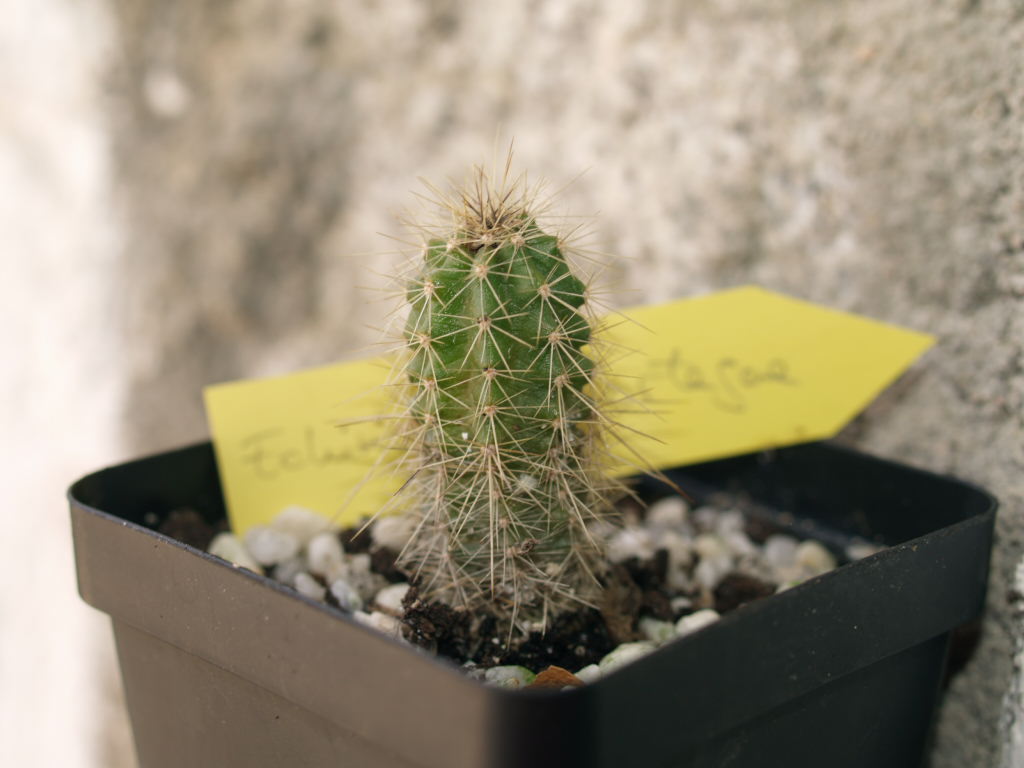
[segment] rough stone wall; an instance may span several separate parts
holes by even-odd
[[[515,3],[314,0],[229,2],[109,0],[121,40],[112,66],[109,106],[126,234],[123,328],[133,367],[125,427],[134,446],[153,450],[204,434],[198,392],[203,383],[333,360],[371,344],[387,305],[370,303],[358,285],[378,286],[393,259],[378,232],[399,234],[392,215],[409,202],[418,177],[456,176],[514,136],[520,166],[561,186],[587,171],[562,194],[565,210],[600,214],[593,225],[593,246],[622,256],[620,304],[660,300],[747,282],[935,333],[941,341],[919,367],[848,430],[844,438],[882,454],[975,480],[999,494],[1003,503],[985,636],[968,668],[954,681],[940,722],[935,767],[1010,765],[1000,746],[1020,705],[1004,707],[1013,656],[1008,588],[1024,535],[1024,37],[1024,3],[1008,0],[863,0],[857,3],[757,0],[678,3],[556,0]]]

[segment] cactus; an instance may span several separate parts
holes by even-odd
[[[417,574],[422,592],[457,606],[486,611],[515,627],[538,630],[564,609],[595,602],[604,552],[588,528],[597,519],[611,519],[620,484],[603,474],[606,420],[597,409],[592,337],[594,327],[587,288],[566,257],[567,243],[543,230],[537,220],[535,196],[522,177],[510,182],[507,168],[497,185],[479,168],[465,187],[440,198],[446,226],[426,228],[426,244],[405,287],[409,311],[404,330],[403,378],[409,381],[403,438],[413,472],[400,497],[417,522],[417,532],[399,563]]]

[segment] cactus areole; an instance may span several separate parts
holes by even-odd
[[[407,510],[417,518],[418,531],[401,562],[419,577],[423,593],[454,605],[486,611],[523,629],[540,629],[559,611],[595,600],[603,556],[587,526],[609,516],[619,485],[602,474],[605,423],[597,408],[587,287],[566,258],[564,242],[540,228],[522,179],[496,187],[481,170],[470,184],[443,200],[448,231],[432,230],[405,290],[410,310],[405,327],[404,375],[412,385],[403,440],[414,471],[404,490]]]

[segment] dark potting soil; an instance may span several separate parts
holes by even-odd
[[[397,552],[375,545],[366,526],[356,526],[341,530],[337,536],[348,554],[369,553],[371,569],[391,583],[410,581],[413,585],[404,599],[403,634],[408,641],[462,665],[468,663],[480,668],[508,665],[522,666],[532,670],[543,670],[551,666],[571,670],[597,663],[620,644],[643,639],[637,625],[643,616],[673,622],[691,612],[712,606],[720,615],[775,592],[775,585],[738,571],[724,576],[712,593],[681,595],[667,585],[669,553],[659,549],[651,559],[633,558],[611,567],[605,577],[600,605],[559,615],[543,634],[536,632],[508,646],[508,630],[490,616],[472,617],[466,611],[419,597],[414,580],[396,566]],[[170,511],[156,526],[159,532],[205,552],[213,538],[227,527],[210,525],[195,509],[181,508]],[[745,530],[751,539],[760,543],[781,527],[749,519]],[[673,598],[686,596],[688,604],[673,608]],[[336,598],[328,589],[325,602],[339,608]]]
[[[179,508],[173,510],[166,515],[157,528],[158,532],[183,543],[201,550],[206,551],[213,538],[226,527],[217,528],[209,524],[196,510],[189,508]]]
[[[344,551],[349,554],[360,554],[369,552],[373,543],[369,528],[365,525],[360,525],[347,528],[340,531],[339,535]]]
[[[472,662],[479,667],[517,665],[539,670],[551,665],[573,669],[596,663],[616,646],[600,613],[591,608],[558,616],[545,634],[535,633],[511,648],[506,647],[508,635],[500,629],[496,620],[489,616],[474,620],[467,612],[436,601],[424,601],[414,586],[408,592],[403,602],[405,613],[403,618],[405,638],[412,643],[462,664]]]
[[[725,576],[714,589],[714,608],[719,614],[723,614],[751,601],[772,595],[776,590],[776,586],[752,576],[741,573],[732,573]]]
[[[409,642],[463,665],[469,663],[478,668],[513,665],[539,671],[551,666],[573,670],[597,663],[620,644],[643,639],[637,624],[645,615],[664,621],[674,621],[699,609],[713,607],[722,614],[745,603],[773,594],[776,586],[738,572],[726,576],[713,594],[689,595],[690,603],[686,607],[673,608],[672,598],[681,596],[667,585],[668,552],[660,549],[652,558],[644,560],[633,558],[612,567],[606,576],[601,604],[595,608],[586,607],[557,616],[544,634],[535,632],[508,647],[508,630],[491,616],[473,617],[467,611],[439,602],[422,599],[413,581],[395,566],[395,552],[369,545],[365,550],[371,557],[371,568],[392,582],[409,580],[413,585],[404,598],[403,634]],[[362,538],[354,535],[358,528],[350,528],[339,533],[344,545]]]
[[[408,580],[406,573],[398,568],[397,563],[398,553],[386,547],[374,547],[369,550],[371,570],[381,575],[391,583],[395,583],[404,582]]]

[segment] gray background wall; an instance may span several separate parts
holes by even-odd
[[[393,259],[380,232],[398,234],[393,213],[409,202],[418,177],[458,176],[514,136],[519,166],[560,186],[586,171],[562,196],[565,210],[595,214],[593,245],[621,257],[619,304],[662,300],[747,282],[938,334],[940,345],[846,432],[843,438],[881,454],[982,482],[1003,500],[989,609],[981,645],[945,700],[933,763],[937,768],[1024,765],[1008,738],[1020,702],[1004,702],[1015,671],[1010,586],[1024,531],[1024,3],[1008,0],[813,2],[806,0],[652,2],[519,2],[266,0],[222,1],[95,0],[111,31],[101,112],[109,140],[111,209],[121,244],[112,290],[113,340],[124,352],[122,450],[155,450],[204,435],[198,390],[206,382],[283,371],[365,350],[386,308],[358,285],[379,286]]]

